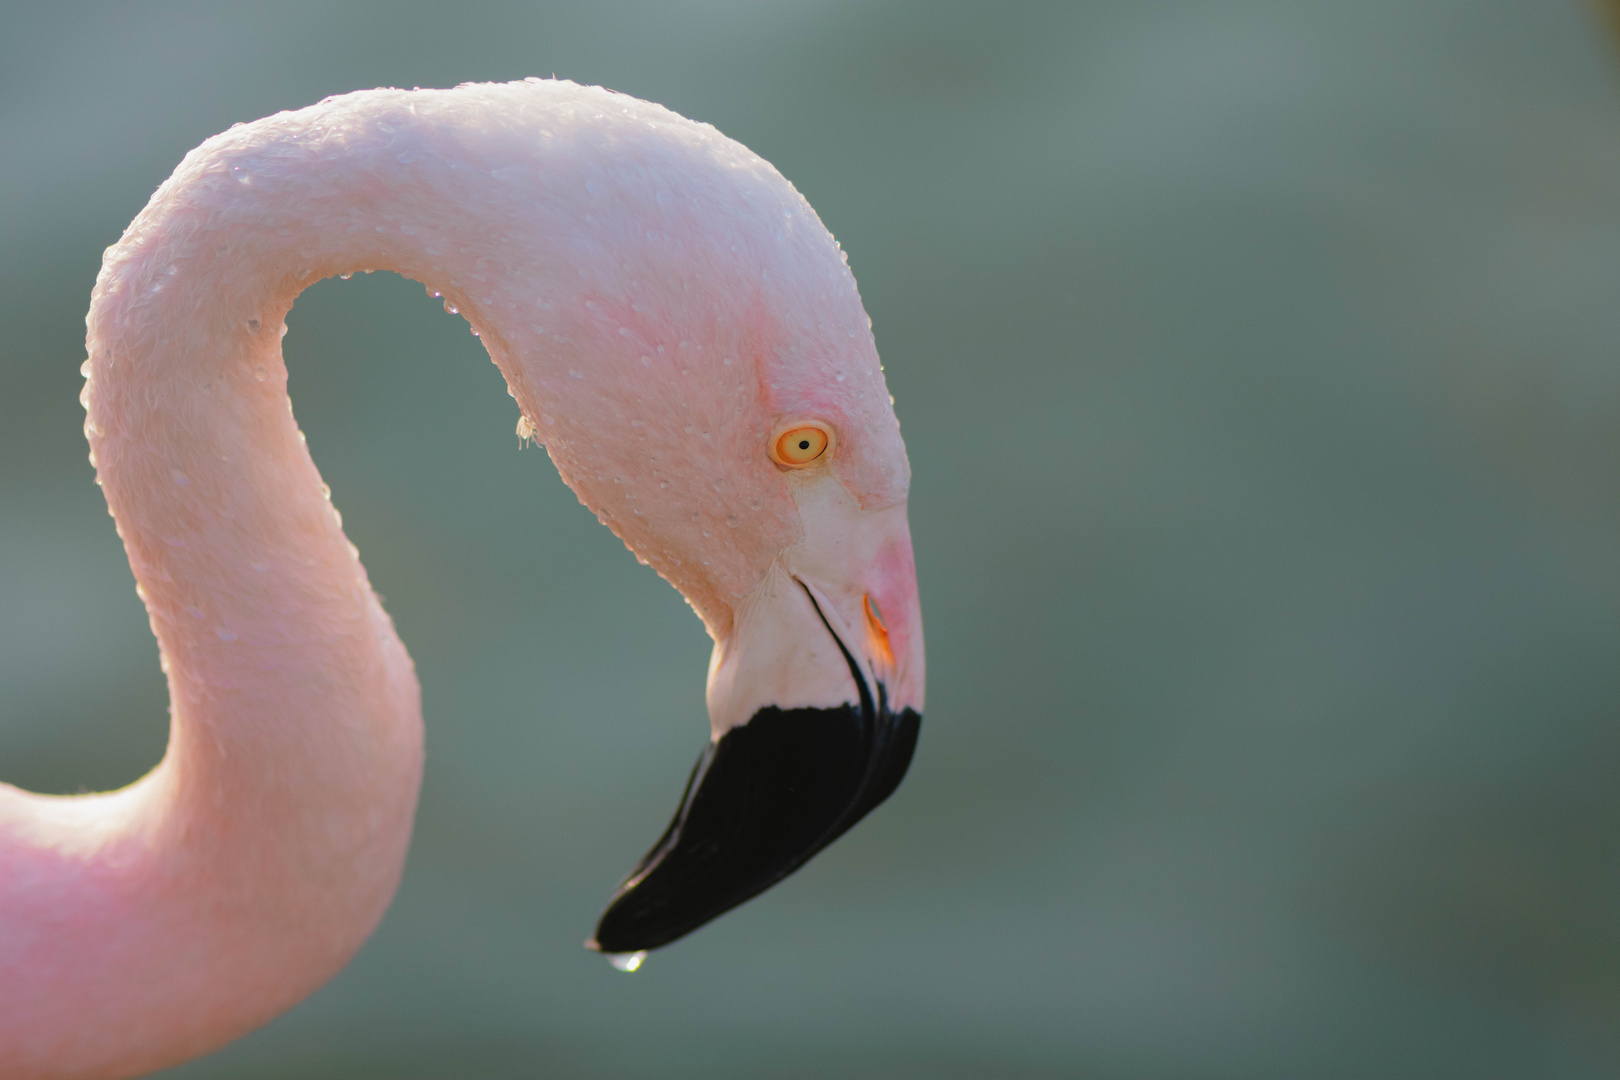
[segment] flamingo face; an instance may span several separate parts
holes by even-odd
[[[910,473],[865,318],[841,260],[827,267],[828,244],[766,250],[695,277],[640,247],[582,290],[568,281],[542,299],[552,328],[592,360],[558,380],[554,339],[521,356],[513,392],[575,493],[642,559],[679,588],[703,619],[715,642],[706,689],[712,732],[671,823],[614,894],[589,946],[625,958],[669,943],[782,880],[849,828],[896,789],[912,757],[923,707],[923,642],[905,499]],[[689,306],[692,295],[747,298],[730,310]],[[626,308],[638,321],[625,333]]]
[[[923,675],[922,637],[905,503],[864,511],[829,469],[809,474],[786,477],[803,527],[802,537],[773,562],[739,610],[729,634],[717,639],[711,661],[707,693],[714,737],[697,764],[669,827],[617,891],[598,926],[592,947],[628,957],[668,943],[779,882],[851,827],[895,790],[910,764],[921,722]]]

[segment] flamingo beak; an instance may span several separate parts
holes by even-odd
[[[677,811],[663,835],[615,892],[588,946],[608,954],[617,965],[633,971],[646,951],[668,944],[781,881],[853,826],[897,789],[911,761],[921,722],[923,671],[922,635],[904,504],[869,513],[839,500],[818,508],[817,522],[738,610],[733,633],[716,644],[707,691],[714,734],[693,770]]]

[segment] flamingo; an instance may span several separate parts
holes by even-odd
[[[11,1079],[133,1077],[207,1053],[291,1007],[340,970],[379,921],[402,875],[423,763],[419,689],[412,664],[343,530],[290,410],[281,345],[287,312],[302,289],[327,276],[384,268],[420,281],[478,333],[521,410],[519,433],[542,443],[579,500],[688,600],[714,641],[706,694],[711,734],[669,827],[613,895],[589,944],[627,967],[784,878],[888,796],[907,771],[924,707],[924,650],[906,507],[909,467],[867,319],[845,258],[809,205],[771,165],[711,127],[603,88],[535,79],[437,90],[357,92],[232,128],[191,151],[104,258],[87,319],[84,401],[90,453],[156,635],[172,699],[169,747],[155,770],[123,790],[64,798],[0,786],[0,1075]]]

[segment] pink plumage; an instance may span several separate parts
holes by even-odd
[[[820,707],[848,699],[850,673],[828,644],[802,649],[766,628],[745,649],[738,625],[797,626],[810,606],[790,579],[820,595],[829,631],[858,637],[863,597],[878,601],[898,659],[851,658],[898,703],[922,709],[922,639],[904,510],[909,470],[865,312],[840,250],[807,203],[768,163],[711,128],[626,96],[564,82],[531,80],[437,91],[380,90],[351,94],[231,129],[190,152],[104,259],[87,322],[86,430],[95,464],[162,649],[174,707],[169,753],[154,772],[120,793],[55,799],[0,786],[0,1076],[129,1077],[204,1053],[293,1005],[339,969],[380,919],[401,875],[422,764],[419,695],[412,666],[347,540],[290,411],[280,344],[285,315],[301,289],[329,275],[381,268],[417,279],[466,316],[501,369],[531,431],[586,506],[687,597],[716,640],[716,670],[749,650],[773,657],[768,677],[710,681],[716,739],[765,701]],[[799,415],[827,422],[839,433],[834,460],[798,475],[773,463],[764,447],[777,423]]]

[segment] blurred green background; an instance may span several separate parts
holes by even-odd
[[[824,1077],[970,1078],[1615,1077],[1620,1063],[1620,67],[1595,15],[1573,0],[978,3],[28,3],[0,2],[0,778],[44,791],[96,790],[132,781],[162,756],[166,698],[146,620],[85,456],[78,402],[84,311],[101,254],[188,149],[226,126],[351,89],[553,75],[614,87],[712,123],[778,165],[845,245],[873,320],[915,469],[911,508],[932,672],[923,742],[898,797],[795,878],[624,976],[580,947],[608,893],[665,824],[704,739],[706,637],[681,600],[580,508],[540,451],[518,449],[515,411],[476,340],[414,284],[384,274],[316,285],[297,303],[286,343],[296,410],[350,532],[419,664],[430,752],[415,844],[399,899],[373,941],[334,983],[269,1027],[172,1078]]]

